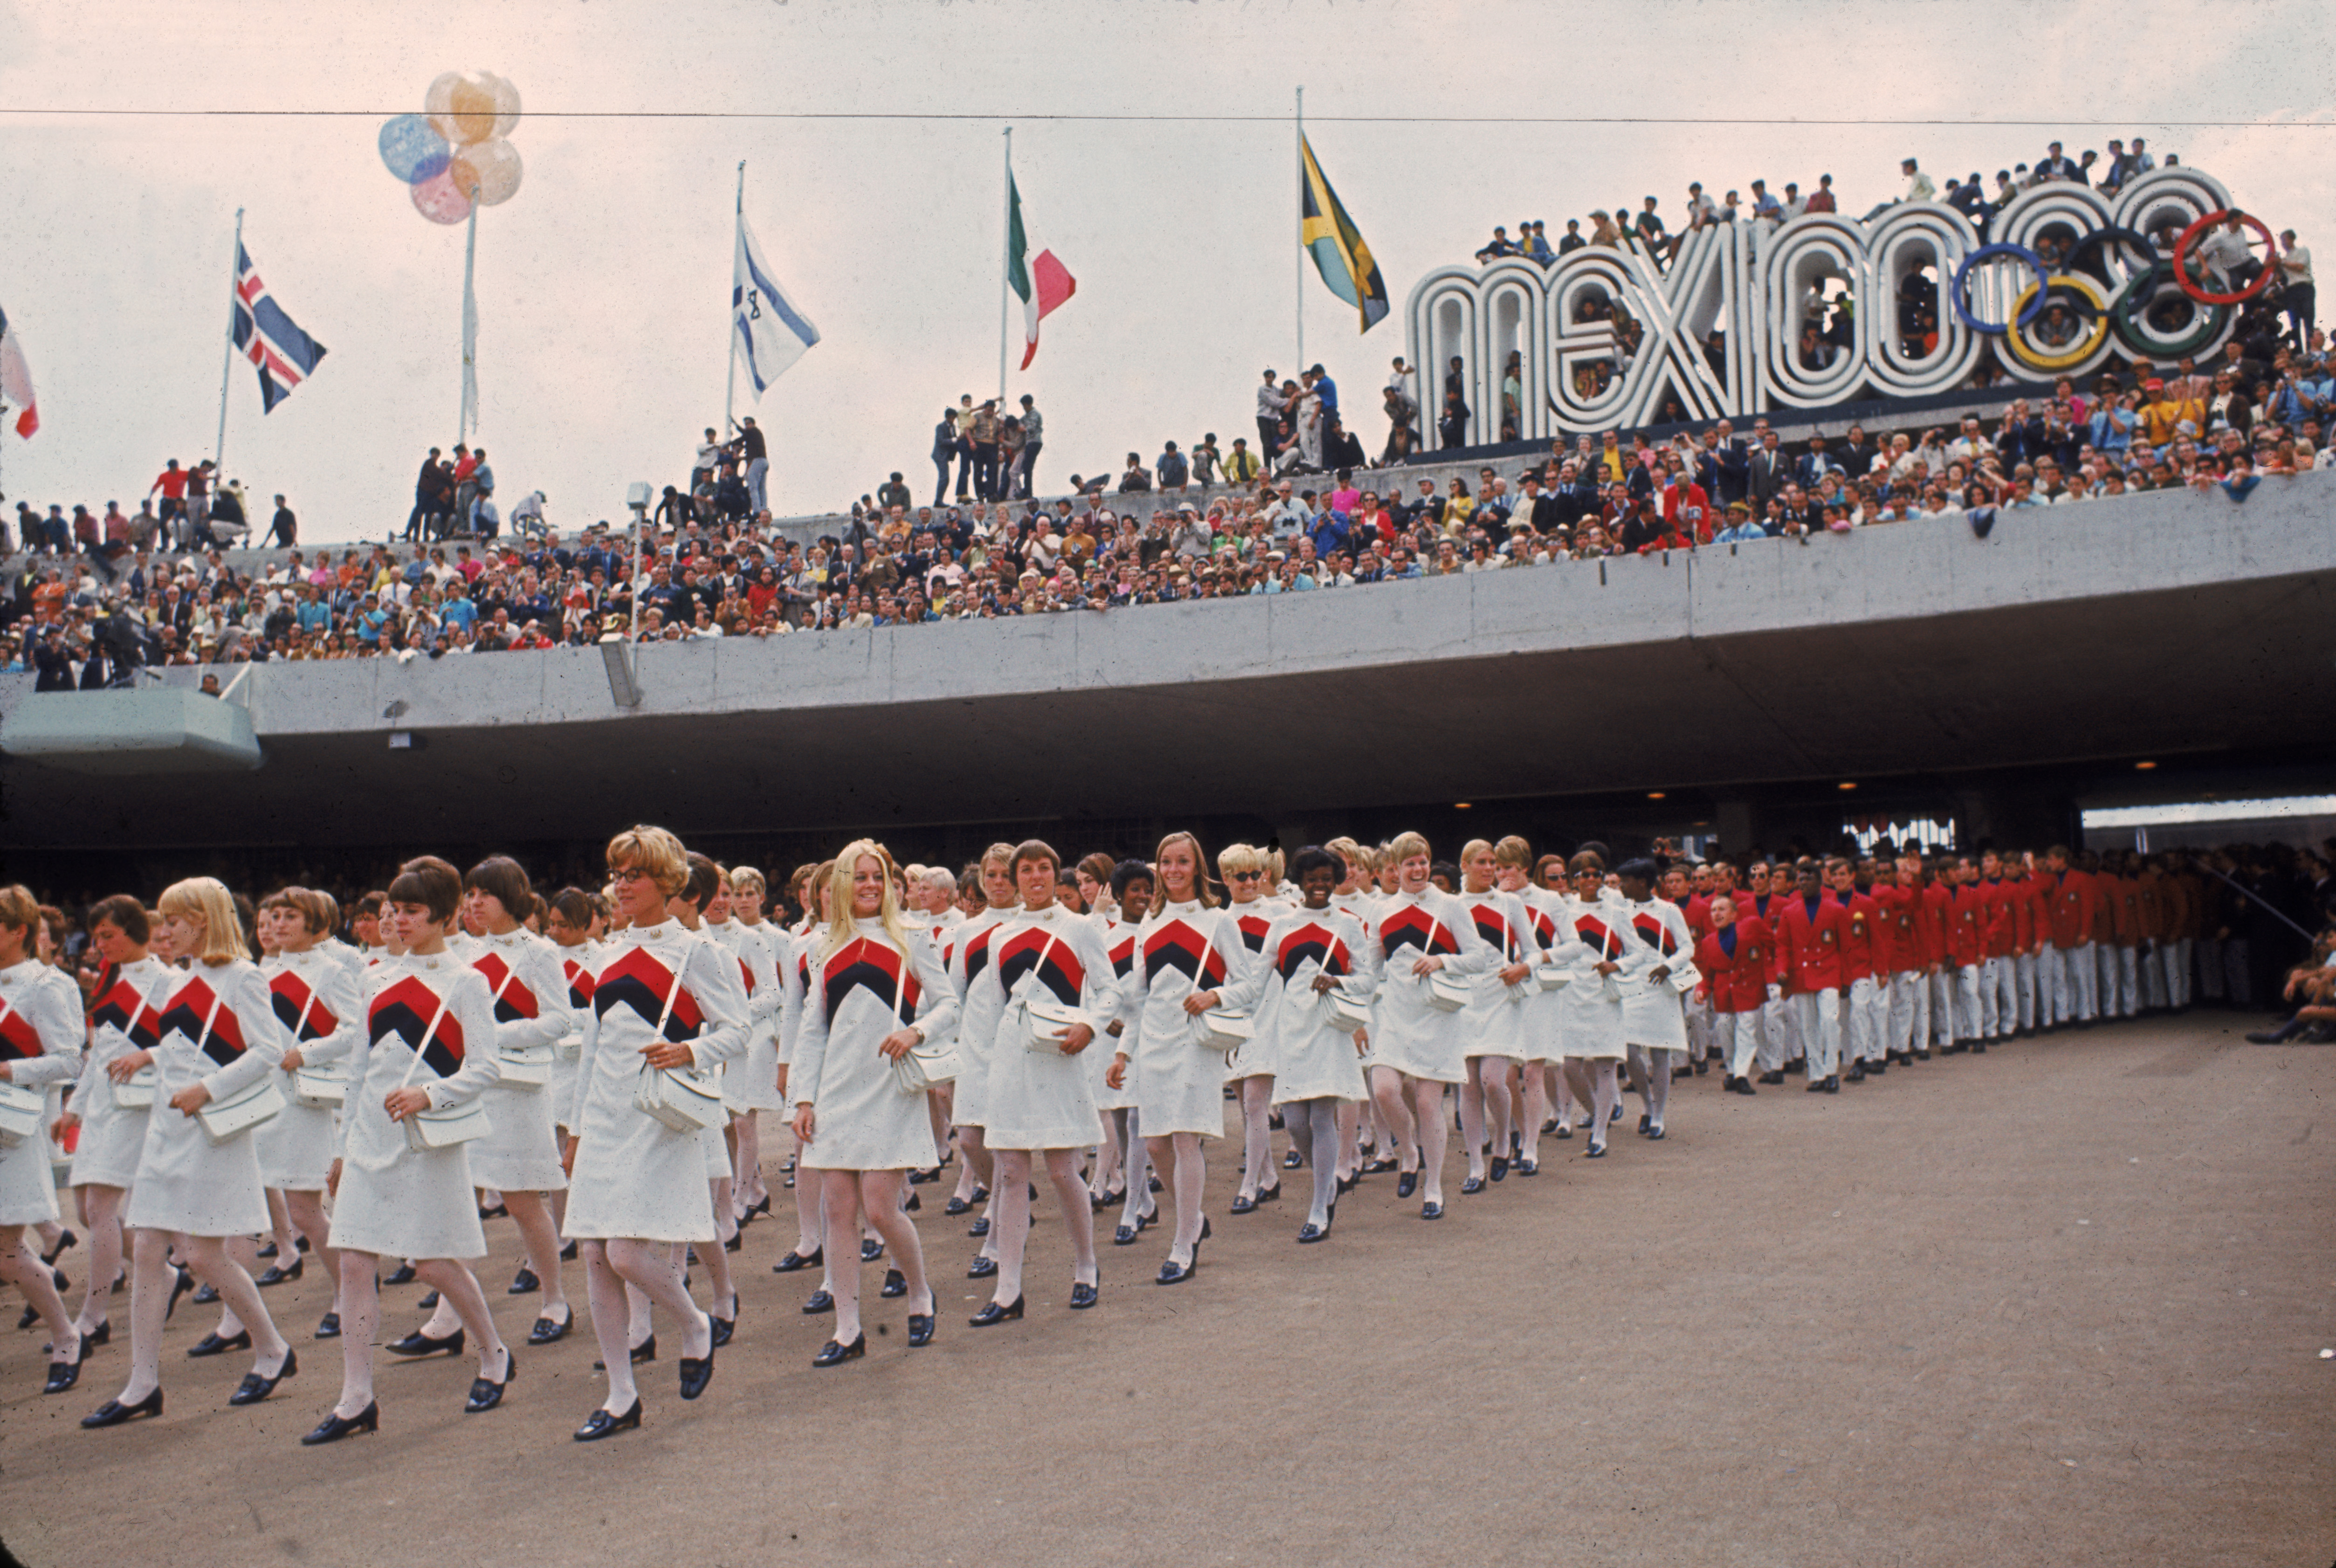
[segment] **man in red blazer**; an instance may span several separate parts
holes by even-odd
[[[1786,977],[1787,998],[1797,1020],[1807,1057],[1808,1092],[1840,1092],[1841,1001],[1845,911],[1825,891],[1818,868],[1811,863],[1797,871],[1796,891],[1783,900],[1778,941]]]
[[[1947,1055],[1967,1049],[1978,1043],[1983,1049],[1985,1036],[1981,969],[1985,959],[1987,904],[1973,856],[1959,855],[1947,867],[1944,879],[1950,900],[1947,911],[1956,1042],[1947,1047]]]
[[[1843,972],[1845,993],[1844,1030],[1849,1064],[1846,1078],[1853,1083],[1885,1071],[1884,1043],[1889,1010],[1884,992],[1891,971],[1885,949],[1885,923],[1874,899],[1857,888],[1855,866],[1844,857],[1834,856],[1825,864],[1831,896],[1844,911]]]
[[[1747,1095],[1756,1094],[1748,1075],[1759,1040],[1759,1021],[1769,982],[1772,939],[1765,923],[1755,915],[1738,919],[1737,900],[1725,892],[1714,895],[1708,912],[1711,930],[1697,942],[1697,965],[1706,978],[1702,989],[1712,1010],[1714,1042],[1724,1061],[1724,1090]]]
[[[2057,958],[2053,983],[2055,1017],[2060,1023],[2088,1028],[2098,1013],[2097,965],[2092,935],[2098,911],[2098,892],[2093,877],[2072,865],[2068,847],[2056,844],[2047,850],[2046,862],[2051,885],[2050,934]]]

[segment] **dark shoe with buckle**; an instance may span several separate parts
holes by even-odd
[[[888,1269],[879,1295],[885,1299],[895,1299],[907,1295],[907,1286],[904,1273],[898,1269]]]
[[[680,1396],[686,1401],[695,1400],[702,1395],[710,1382],[715,1364],[714,1349],[709,1347],[708,1353],[703,1358],[681,1357],[678,1361],[678,1382]]]
[[[382,1281],[386,1286],[402,1286],[413,1282],[418,1275],[414,1268],[410,1262],[402,1264]]]
[[[907,1342],[910,1348],[924,1348],[931,1343],[935,1330],[935,1315],[931,1313],[910,1313],[907,1320]]]
[[[1025,1300],[1018,1295],[1011,1304],[1002,1305],[993,1300],[983,1307],[978,1313],[969,1319],[970,1326],[977,1328],[994,1326],[1004,1321],[1019,1320],[1024,1316]]]
[[[834,1307],[833,1296],[826,1289],[814,1290],[803,1305],[802,1311],[804,1315],[821,1315],[832,1311]]]
[[[885,1246],[881,1241],[874,1238],[864,1238],[861,1244],[861,1259],[862,1262],[873,1261],[883,1255]]]
[[[980,1255],[977,1255],[968,1266],[966,1277],[969,1279],[983,1279],[993,1277],[998,1271],[998,1263],[994,1258]]]
[[[464,1407],[465,1414],[483,1413],[500,1406],[509,1382],[515,1378],[516,1370],[515,1358],[506,1346],[505,1377],[500,1381],[492,1381],[482,1377],[475,1378],[470,1388]]]
[[[256,1278],[256,1284],[263,1288],[267,1288],[301,1278],[305,1260],[296,1257],[290,1267],[287,1269],[272,1264]]]
[[[831,1339],[814,1356],[811,1364],[816,1368],[825,1368],[838,1366],[848,1360],[864,1357],[866,1345],[865,1335],[862,1331],[848,1346]]]
[[[401,1339],[384,1347],[390,1353],[404,1357],[420,1357],[443,1353],[452,1357],[462,1353],[464,1344],[464,1331],[458,1328],[453,1334],[443,1339],[433,1339],[418,1329]]]
[[[526,1341],[533,1347],[556,1343],[570,1333],[574,1321],[572,1307],[566,1320],[555,1320],[548,1316],[539,1317],[530,1329]]]
[[[792,1250],[772,1266],[774,1273],[788,1273],[823,1265],[823,1246],[807,1256]]]
[[[641,1423],[642,1403],[638,1395],[628,1409],[621,1414],[612,1414],[604,1409],[597,1409],[583,1426],[574,1433],[575,1440],[581,1442],[600,1440],[618,1431],[629,1428],[638,1429]]]
[[[1401,1171],[1397,1186],[1397,1196],[1400,1199],[1408,1199],[1416,1192],[1420,1174],[1417,1170]]]
[[[326,1418],[300,1439],[302,1446],[319,1446],[337,1441],[354,1432],[377,1433],[379,1418],[377,1401],[369,1401],[365,1408],[354,1417],[344,1417],[335,1413],[328,1413]]]
[[[514,1296],[535,1292],[540,1290],[540,1281],[531,1269],[523,1266],[519,1269],[507,1290],[507,1294]]]
[[[248,1349],[253,1347],[249,1329],[243,1329],[231,1338],[223,1339],[214,1331],[207,1334],[185,1352],[190,1358],[200,1359],[217,1356],[234,1349]]]
[[[332,1339],[341,1337],[341,1325],[339,1313],[327,1311],[319,1321],[314,1336],[316,1339]]]
[[[1086,1310],[1095,1307],[1099,1302],[1099,1285],[1075,1281],[1072,1284],[1067,1306],[1072,1310]]]
[[[287,1349],[284,1360],[278,1371],[271,1375],[263,1375],[254,1371],[246,1374],[238,1387],[229,1398],[229,1404],[236,1406],[256,1404],[268,1398],[280,1381],[295,1376],[297,1370],[297,1353]]]

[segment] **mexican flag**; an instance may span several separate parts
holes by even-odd
[[[1029,257],[1017,189],[1009,171],[1009,207],[1007,248],[1007,280],[1014,293],[1023,301],[1026,316],[1026,351],[1020,368],[1028,369],[1038,347],[1040,321],[1070,298],[1076,291],[1076,280],[1051,250],[1042,250],[1034,258]]]

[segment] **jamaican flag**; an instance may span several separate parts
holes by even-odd
[[[1338,297],[1358,307],[1361,331],[1367,332],[1389,312],[1387,295],[1377,264],[1368,246],[1325,178],[1308,142],[1301,136],[1301,243],[1310,252],[1326,284]]]

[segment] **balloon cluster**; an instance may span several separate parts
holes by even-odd
[[[439,76],[427,90],[423,113],[398,115],[385,122],[377,140],[380,154],[390,172],[407,183],[414,208],[432,221],[451,226],[470,217],[473,203],[493,206],[510,199],[521,184],[522,164],[520,153],[506,138],[521,118],[520,94],[514,84],[488,72],[448,72]]]

